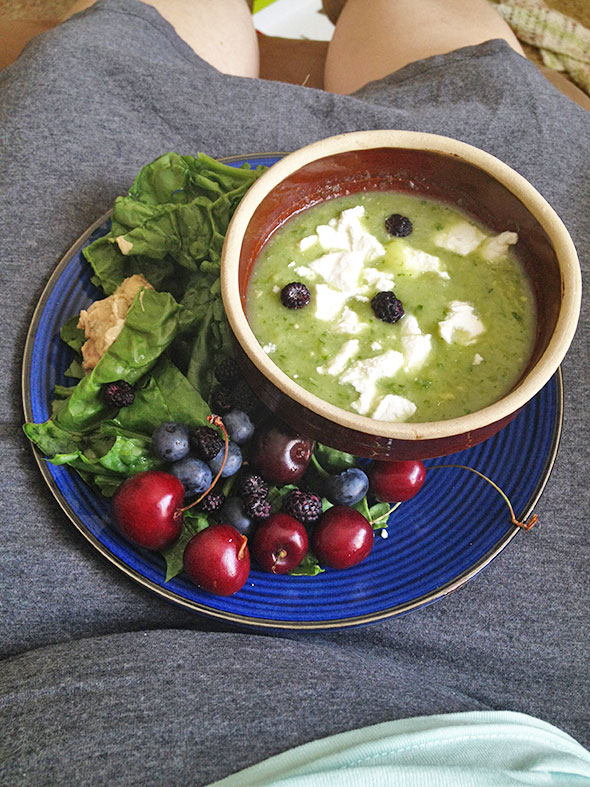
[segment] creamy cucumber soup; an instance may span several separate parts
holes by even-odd
[[[246,302],[247,318],[258,341],[275,364],[305,389],[338,407],[380,420],[422,422],[454,418],[487,406],[505,395],[519,379],[533,348],[536,318],[534,296],[524,268],[512,248],[519,238],[512,232],[493,233],[444,204],[405,194],[385,192],[370,192],[332,199],[296,215],[275,233],[256,260],[249,284]]]

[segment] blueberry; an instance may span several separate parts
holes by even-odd
[[[210,467],[203,461],[192,457],[187,457],[172,464],[170,470],[181,482],[185,488],[185,495],[192,496],[201,494],[207,490],[211,484],[212,478],[212,472]]]
[[[324,489],[325,495],[329,501],[336,505],[343,505],[350,506],[355,504],[361,500],[367,493],[369,485],[369,480],[365,472],[357,468],[350,468],[338,475],[330,476],[325,482]]]
[[[169,462],[175,462],[184,458],[189,453],[189,436],[187,427],[181,423],[173,422],[165,422],[155,429],[152,435],[152,452],[159,458]]]
[[[219,512],[219,518],[223,523],[231,525],[235,528],[242,534],[246,536],[250,536],[254,528],[254,524],[253,520],[244,510],[243,504],[240,498],[236,497],[229,497]]]
[[[231,440],[228,445],[228,454],[226,462],[221,473],[221,477],[228,477],[234,475],[240,468],[242,464],[242,454],[238,445]],[[209,466],[214,475],[218,473],[223,461],[225,448],[224,446],[213,459],[208,462]]]
[[[252,436],[255,428],[249,416],[244,412],[237,409],[233,409],[222,418],[230,439],[234,442],[239,445],[246,443]]]

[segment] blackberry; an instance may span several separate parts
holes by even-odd
[[[211,395],[210,402],[213,412],[221,416],[233,409],[232,394],[228,389],[221,387],[217,387]]]
[[[226,499],[224,495],[220,492],[211,491],[198,503],[194,506],[197,510],[203,513],[212,513],[219,510],[224,504]]]
[[[258,406],[260,402],[248,384],[244,380],[240,380],[236,385],[230,394],[231,408],[229,409],[235,409],[240,410],[247,414],[251,414]]]
[[[403,317],[405,312],[401,302],[392,291],[380,291],[371,299],[371,307],[376,317],[385,322],[391,323],[395,323]]]
[[[133,386],[123,380],[119,380],[115,382],[107,383],[103,388],[103,395],[106,403],[119,408],[131,405],[134,401],[135,395]]]
[[[316,493],[297,490],[292,490],[284,499],[282,508],[285,513],[289,514],[304,524],[311,524],[316,522],[320,517],[322,513],[322,500]]]
[[[269,491],[269,487],[267,483],[260,475],[253,473],[246,473],[240,480],[240,487],[239,485],[240,495],[244,498],[254,495],[258,495],[263,497],[267,497]]]
[[[299,309],[304,307],[309,304],[311,296],[309,291],[305,284],[298,282],[292,282],[283,287],[280,294],[280,298],[283,305],[290,309]]]
[[[241,375],[240,369],[237,363],[233,358],[227,357],[215,367],[214,372],[216,378],[220,385],[226,388],[230,388],[237,382]]]
[[[206,426],[202,426],[189,430],[189,436],[190,444],[200,459],[207,462],[214,458],[224,446],[224,439],[213,428]]]
[[[243,505],[245,513],[255,519],[262,520],[269,519],[271,512],[271,503],[266,497],[259,494],[252,494],[243,498]]]
[[[399,214],[391,214],[385,221],[385,228],[390,235],[397,237],[407,237],[413,232],[413,225],[409,218]]]

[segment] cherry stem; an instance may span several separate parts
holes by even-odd
[[[239,560],[243,560],[246,554],[248,538],[245,535],[241,534],[242,538],[242,544],[238,552],[237,557]]]
[[[394,503],[385,514],[383,514],[375,519],[370,521],[370,523],[372,526],[382,521],[383,520],[387,520],[392,513],[400,506],[402,501]]]
[[[179,509],[179,513],[184,513],[203,500],[206,496],[213,488],[221,476],[222,472],[227,460],[228,455],[229,439],[227,431],[220,416],[211,413],[207,418],[208,422],[221,429],[224,437],[224,456],[220,467],[216,475],[209,486],[197,499],[187,506]]]
[[[274,561],[271,570],[273,573],[277,573],[275,571],[275,567],[276,567],[279,561],[287,556],[287,551],[283,548],[281,548],[274,556]]]
[[[528,531],[538,522],[538,517],[535,513],[531,516],[528,522],[522,522],[517,519],[510,501],[507,496],[499,486],[489,478],[477,470],[468,466],[457,464],[450,464],[448,465],[437,465],[428,467],[428,470],[451,468],[457,468],[467,470],[475,474],[489,483],[502,497],[508,506],[511,516],[511,520],[514,525]]]

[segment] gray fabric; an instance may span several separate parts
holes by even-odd
[[[206,152],[214,156],[292,149],[333,133],[364,128],[408,128],[455,136],[495,154],[530,180],[557,210],[569,228],[587,273],[590,231],[588,115],[550,86],[534,67],[498,40],[417,63],[346,98],[304,88],[223,76],[195,56],[153,9],[134,0],[104,2],[31,43],[16,64],[0,74],[0,121],[2,218],[0,227],[2,452],[2,563],[0,708],[2,784],[201,784],[314,737],[402,716],[484,708],[505,708],[539,716],[589,744],[588,613],[588,310],[564,365],[566,404],[564,431],[557,463],[537,509],[542,525],[515,539],[508,549],[462,591],[408,616],[360,629],[332,633],[263,635],[238,633],[151,596],[100,557],[71,526],[42,482],[21,429],[20,365],[28,323],[49,273],[70,244],[125,191],[141,166],[165,151]]]

